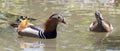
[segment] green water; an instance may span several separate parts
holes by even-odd
[[[54,13],[60,13],[64,16],[67,23],[66,25],[62,24],[59,24],[57,31],[58,35],[56,39],[47,39],[47,40],[35,38],[30,37],[26,37],[18,38],[18,36],[17,32],[4,21],[2,21],[6,23],[4,24],[0,24],[0,51],[119,51],[120,49],[120,33],[119,35],[120,26],[119,28],[120,22],[120,8],[119,4],[115,5],[112,3],[108,4],[98,3],[85,3],[83,2],[84,0],[47,0],[0,0],[0,9],[3,14],[5,13],[9,13],[15,15],[19,15],[28,16],[32,18],[39,19],[35,21],[33,21],[31,22],[37,26],[43,27],[44,22]],[[100,10],[103,15],[104,18],[112,24],[114,28],[112,32],[104,33],[90,32],[89,30],[89,26],[91,22],[95,20],[94,14],[95,10]],[[11,20],[14,21],[15,19],[15,17],[11,17],[13,16],[9,17],[8,17],[11,22]]]

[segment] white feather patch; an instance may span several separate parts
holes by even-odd
[[[27,33],[28,32],[29,33],[38,35],[39,31],[32,29],[29,27],[24,29],[20,32],[26,32]]]

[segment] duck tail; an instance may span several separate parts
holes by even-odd
[[[18,27],[18,24],[13,23],[9,23],[10,26],[14,28]]]

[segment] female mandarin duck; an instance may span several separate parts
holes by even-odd
[[[96,21],[95,21],[91,24],[89,28],[91,30],[89,31],[100,32],[108,32],[113,30],[113,29],[112,25],[108,22],[103,19],[105,18],[103,18],[101,13],[98,11],[95,12]]]
[[[65,24],[67,23],[64,21],[64,17],[60,14],[53,14],[53,15],[49,17],[49,18],[45,23],[45,29],[44,30],[40,28],[36,27],[31,23],[30,24],[29,20],[26,19],[21,21],[17,27],[17,31],[19,35],[24,36],[28,36],[37,37],[35,36],[42,38],[43,39],[47,39],[56,38],[57,34],[57,26],[59,22],[61,22]]]

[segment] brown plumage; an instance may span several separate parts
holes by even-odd
[[[45,32],[49,32],[54,30],[57,26],[59,21],[57,19],[53,18],[52,19],[48,19],[45,24]]]
[[[90,31],[99,32],[108,32],[113,30],[113,28],[111,24],[107,21],[106,22],[102,16],[102,14],[98,11],[95,12],[96,21],[95,21],[92,23],[91,24],[89,28],[90,28]]]

